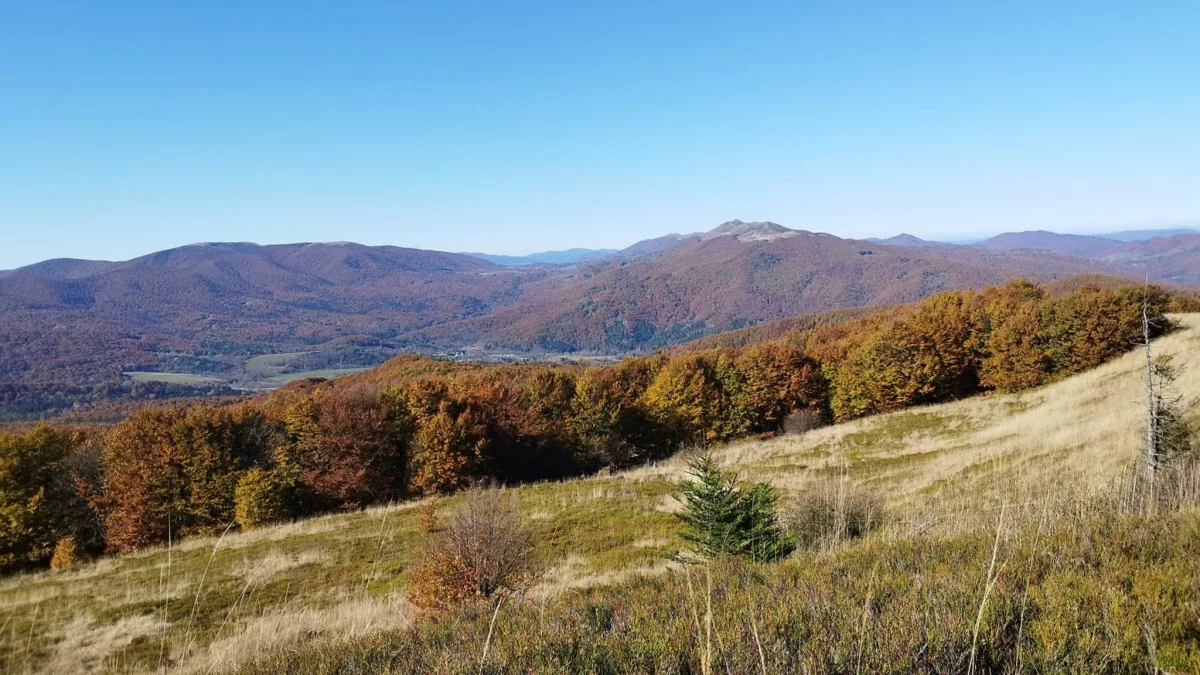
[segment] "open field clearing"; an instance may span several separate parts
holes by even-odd
[[[1101,551],[1133,536],[1136,525],[1094,525],[1080,507],[1089,495],[1111,492],[1141,451],[1142,354],[1133,352],[1090,372],[1022,394],[988,396],[868,418],[797,435],[734,443],[716,450],[715,459],[750,480],[770,480],[785,493],[784,505],[815,489],[839,492],[868,489],[888,507],[888,523],[869,538],[831,552],[801,553],[766,575],[777,591],[818,583],[846,590],[849,605],[835,611],[867,617],[873,591],[872,555],[883,565],[915,566],[926,546],[944,561],[953,621],[974,621],[989,555],[1002,530],[1013,543],[1011,566],[1044,564],[1020,536],[1050,519],[1073,523],[1071,531],[1053,531],[1085,570],[1091,536]],[[275,651],[328,642],[313,659],[284,664],[293,669],[337,668],[339,641],[357,639],[361,655],[379,668],[403,670],[387,655],[403,648],[372,635],[401,631],[417,619],[404,598],[406,571],[421,540],[417,502],[224,535],[99,561],[61,572],[21,575],[0,582],[0,659],[6,672],[152,671],[165,663],[185,671],[234,670]],[[680,458],[630,471],[563,482],[526,485],[517,490],[547,570],[525,606],[499,627],[509,631],[503,659],[521,662],[513,631],[537,630],[533,608],[544,602],[569,627],[588,602],[610,608],[622,598],[688,597],[682,574],[659,574],[674,566],[666,557],[676,545],[673,490],[687,466]],[[1184,556],[1199,523],[1187,512],[1161,524],[1160,552],[1142,537],[1145,550],[1116,552],[1096,569],[1120,560],[1161,574],[1163,594],[1195,575],[1195,556]],[[1200,394],[1200,315],[1185,315],[1180,330],[1154,343],[1155,352],[1172,357],[1185,408],[1194,413]],[[630,615],[595,619],[605,625],[634,625],[641,616],[645,635],[694,630],[686,614],[674,625],[649,608],[633,607]],[[445,645],[458,638],[477,650],[483,639],[470,616],[425,633],[423,639]],[[730,596],[755,606],[768,605],[770,596],[763,588],[733,584]],[[784,652],[763,654],[763,662],[798,667]],[[444,663],[450,671],[479,667],[477,651],[467,661]],[[444,519],[461,501],[443,498],[437,508]],[[431,666],[426,648],[406,663]],[[807,635],[812,646],[824,645],[837,636]],[[728,627],[750,615],[736,612],[720,620]],[[611,667],[663,663],[630,659]],[[602,589],[614,584],[633,595],[621,596]],[[1170,652],[1175,664],[1199,656]],[[575,605],[555,604],[565,590]],[[801,572],[807,560],[825,571]],[[617,649],[618,643],[600,641],[596,649]],[[854,670],[853,649],[841,667]],[[1053,643],[1052,625],[1038,638]],[[964,636],[956,633],[945,638],[957,646]],[[1146,636],[1131,637],[1143,649]],[[736,649],[753,649],[754,638]],[[756,575],[752,569],[727,575]]]
[[[333,368],[309,370],[293,372],[283,372],[290,360],[312,352],[298,352],[285,354],[274,354],[249,358],[245,366],[246,373],[253,378],[254,388],[275,388],[293,381],[311,378],[331,379],[368,370],[366,367]],[[199,385],[227,383],[230,379],[190,373],[135,371],[128,371],[123,374],[138,382],[152,382],[182,385]]]
[[[132,371],[126,371],[125,375],[136,381],[143,382],[159,382],[169,384],[197,385],[221,382],[221,378],[187,373]]]
[[[326,369],[305,371],[275,375],[270,377],[266,381],[273,386],[280,386],[289,382],[309,378],[316,378],[331,379],[368,370],[366,367],[357,367],[353,368]]]
[[[269,377],[281,374],[283,369],[288,363],[297,358],[313,352],[307,351],[297,352],[277,353],[254,356],[247,359],[244,365],[245,372],[262,377]]]

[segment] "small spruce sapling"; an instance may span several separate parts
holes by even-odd
[[[777,514],[778,495],[770,483],[759,483],[746,490],[739,488],[736,476],[721,471],[713,461],[711,455],[706,453],[693,458],[689,464],[690,479],[681,482],[676,498],[684,507],[677,515],[684,527],[680,534],[689,551],[677,557],[685,562],[697,562],[723,556],[746,556],[757,562],[766,562],[781,558],[794,550],[794,544],[779,525]]]

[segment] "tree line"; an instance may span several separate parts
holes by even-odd
[[[1051,297],[1038,285],[1019,281],[982,290],[944,293],[913,304],[739,348],[706,349],[628,358],[612,366],[538,365],[500,366],[462,365],[400,357],[405,378],[385,382],[371,376],[298,383],[247,403],[143,408],[105,432],[44,427],[23,433],[0,433],[0,568],[7,571],[70,563],[72,556],[132,551],[180,537],[218,533],[233,525],[246,528],[307,515],[453,491],[481,481],[519,482],[577,475],[654,460],[686,445],[708,445],[746,436],[778,433],[791,414],[834,422],[991,391],[1017,391],[1088,369],[1130,349],[1140,339],[1144,306],[1157,333],[1165,329],[1169,297],[1162,289],[1135,287],[1107,291],[1094,286]]]

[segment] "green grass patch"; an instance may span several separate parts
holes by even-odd
[[[318,378],[331,379],[364,371],[368,369],[362,366],[357,368],[326,369],[305,371],[275,375],[266,380],[273,385],[282,385],[297,380],[311,378]]]
[[[282,374],[283,368],[296,358],[314,352],[308,351],[267,354],[248,358],[243,366],[247,373],[260,377],[270,377]]]
[[[846,434],[842,441],[852,450],[883,452],[904,450],[908,448],[908,441],[913,435],[922,434],[942,438],[959,436],[972,431],[971,421],[964,416],[926,411],[919,412],[897,413],[879,418],[859,431]]]
[[[135,371],[126,371],[125,375],[138,382],[154,382],[187,385],[199,385],[217,383],[222,382],[219,378],[208,376],[186,373]]]

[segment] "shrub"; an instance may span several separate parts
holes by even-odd
[[[791,552],[795,546],[779,526],[776,514],[778,496],[770,483],[759,483],[746,490],[738,488],[736,476],[721,471],[714,463],[710,454],[706,453],[693,458],[689,464],[691,479],[680,483],[677,499],[683,504],[683,510],[677,516],[684,526],[680,536],[691,551],[680,558],[691,563],[723,556],[746,556],[757,562],[776,560]]]
[[[883,524],[885,517],[885,510],[881,501],[873,493],[843,482],[835,486],[826,485],[813,489],[798,499],[792,513],[791,529],[799,545],[807,549],[829,548],[843,541],[860,538]]]
[[[294,484],[283,477],[276,471],[256,468],[246,472],[239,481],[235,489],[235,517],[238,525],[245,530],[286,520],[291,517],[294,488]]]
[[[787,434],[802,434],[815,429],[825,426],[825,420],[818,411],[811,409],[800,409],[792,412],[784,419],[783,426],[783,432]]]
[[[427,534],[431,533],[437,528],[438,518],[437,510],[439,498],[434,495],[421,504],[419,516],[419,528],[421,532]]]
[[[418,555],[418,562],[409,577],[409,598],[418,608],[447,609],[473,600],[521,592],[536,580],[538,573],[533,532],[523,521],[515,499],[501,488],[477,489],[467,492],[466,502],[445,530],[432,539]]]
[[[78,563],[81,558],[81,553],[74,537],[70,535],[59,540],[56,545],[52,554],[49,565],[51,570],[61,570],[72,566]]]
[[[1181,295],[1174,295],[1169,300],[1168,311],[1172,313],[1191,313],[1200,312],[1200,298]]]

